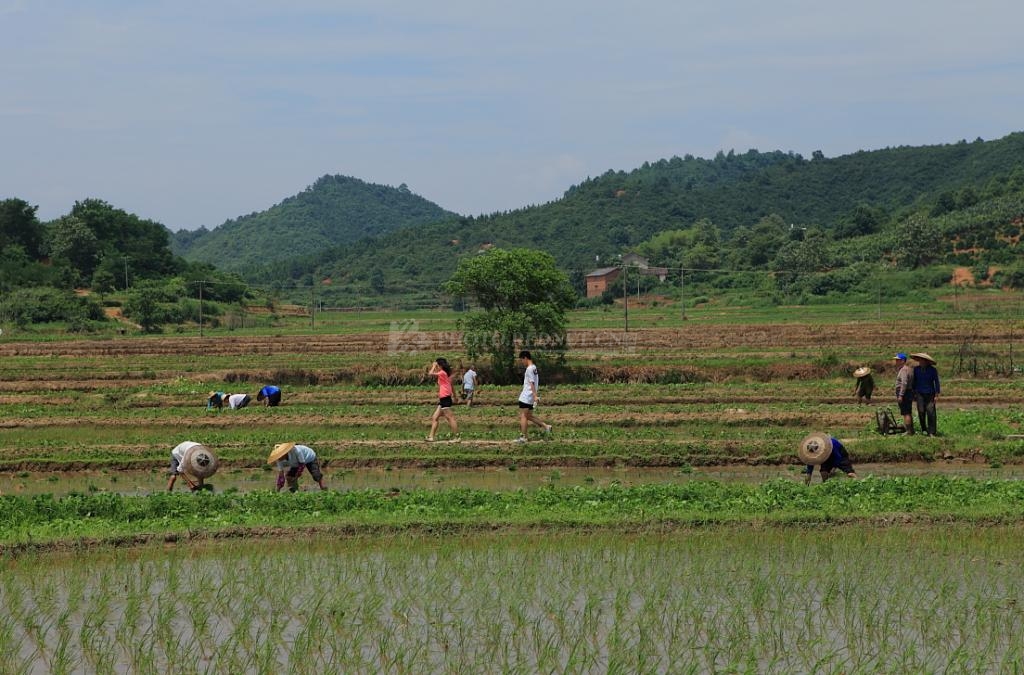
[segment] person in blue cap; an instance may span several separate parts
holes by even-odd
[[[907,357],[905,353],[900,352],[895,355],[894,359],[900,367],[897,373],[895,385],[895,394],[898,407],[903,419],[907,435],[914,435],[913,407],[915,402],[914,389],[914,369],[907,362]]]
[[[263,402],[265,406],[271,407],[275,407],[279,405],[281,400],[281,392],[280,388],[274,385],[266,385],[260,389],[257,395],[257,401]]]

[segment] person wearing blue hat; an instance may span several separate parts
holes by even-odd
[[[898,352],[893,359],[899,364],[900,368],[896,376],[895,393],[899,410],[903,418],[907,435],[914,435],[913,408],[915,399],[914,392],[914,369],[907,362],[907,357],[906,353]]]

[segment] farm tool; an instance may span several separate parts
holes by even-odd
[[[887,408],[879,408],[876,412],[876,429],[879,434],[884,435],[892,435],[906,433],[906,428],[903,422],[897,418],[891,410]]]

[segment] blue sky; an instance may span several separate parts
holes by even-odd
[[[63,215],[79,198],[96,197],[176,229],[218,225],[229,218],[265,209],[330,172],[409,189],[449,209],[471,216],[551,201],[587,177],[677,155],[712,156],[719,150],[823,151],[827,157],[876,148],[998,138],[1024,128],[1024,53],[1020,47],[1024,2],[983,0],[972,3],[867,0],[860,2],[638,0],[628,3],[593,0],[477,2],[264,0],[195,2],[0,0],[0,198],[18,196],[37,206],[42,220]]]

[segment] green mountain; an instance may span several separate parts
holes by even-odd
[[[810,160],[793,153],[773,152],[719,153],[715,158],[675,157],[646,164],[632,171],[610,171],[568,189],[561,199],[542,205],[476,218],[452,218],[371,238],[291,261],[281,273],[297,269],[316,278],[331,279],[332,292],[363,296],[422,293],[435,295],[438,285],[453,273],[459,257],[474,254],[491,246],[540,248],[550,252],[564,268],[580,274],[642,244],[661,233],[691,228],[699,221],[713,231],[714,254],[697,262],[730,266],[737,269],[770,268],[780,246],[808,231],[823,233],[829,241],[868,237],[874,247],[869,255],[882,255],[896,224],[919,210],[932,218],[1020,188],[1024,183],[1024,133],[1015,133],[1001,139],[919,147],[896,147],[829,158],[816,151]]]
[[[212,230],[182,231],[173,234],[173,251],[188,260],[204,262],[251,277],[257,270],[273,263],[312,255],[327,248],[340,247],[363,238],[379,236],[398,229],[444,220],[456,215],[412,193],[403,185],[397,188],[367,183],[351,177],[325,175],[305,190],[264,211],[229,220]]]

